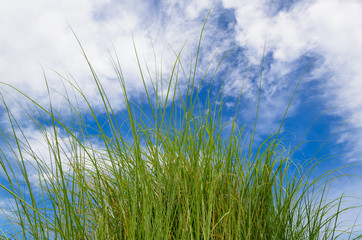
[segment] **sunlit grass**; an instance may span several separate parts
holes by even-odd
[[[49,105],[44,107],[22,92],[18,91],[21,96],[27,99],[31,108],[24,107],[24,113],[42,135],[50,157],[40,155],[34,150],[23,130],[23,124],[15,117],[2,96],[4,111],[8,118],[10,129],[3,129],[0,158],[2,198],[11,200],[7,206],[0,206],[7,221],[3,221],[0,232],[3,239],[252,239],[335,239],[343,235],[351,238],[358,238],[346,230],[339,229],[338,218],[346,209],[341,208],[342,197],[332,200],[327,200],[328,189],[337,172],[330,171],[316,177],[314,171],[319,162],[314,159],[307,159],[301,163],[293,161],[293,157],[299,146],[292,148],[286,147],[280,137],[281,128],[256,147],[254,137],[257,133],[256,124],[252,133],[248,135],[244,125],[238,125],[237,120],[240,96],[232,120],[227,122],[223,118],[223,101],[222,86],[218,90],[218,94],[209,94],[216,89],[205,84],[206,72],[201,80],[197,79],[197,63],[202,34],[194,63],[188,70],[180,60],[182,50],[175,55],[175,61],[166,85],[162,85],[160,75],[153,78],[149,70],[142,69],[139,59],[140,80],[144,85],[145,100],[142,104],[128,95],[126,84],[116,52],[110,56],[123,93],[127,116],[120,118],[120,114],[108,99],[100,80],[82,48],[103,104],[102,114],[91,105],[87,95],[77,86],[76,82],[59,74],[65,85],[70,86],[78,102],[65,93],[63,109],[67,114],[63,114],[53,107],[49,88]],[[180,88],[180,80],[188,83],[186,88]],[[88,108],[80,107],[79,102],[85,102]],[[214,76],[218,70],[213,68]],[[263,82],[260,76],[260,88]]]

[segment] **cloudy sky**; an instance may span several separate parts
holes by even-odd
[[[304,156],[312,156],[323,141],[333,134],[321,153],[335,156],[324,165],[335,168],[352,163],[362,163],[362,51],[362,2],[358,0],[284,0],[276,1],[216,0],[204,31],[199,69],[202,74],[217,50],[216,63],[230,48],[237,47],[223,63],[219,71],[227,73],[224,91],[227,109],[233,110],[246,70],[251,66],[245,82],[239,119],[249,124],[254,120],[258,91],[261,62],[265,46],[265,56],[258,133],[261,137],[277,130],[289,100],[299,79],[312,61],[315,60],[303,78],[290,109],[283,129],[292,132],[295,139],[300,139],[314,119],[325,112],[313,125],[304,140],[318,140],[317,144],[306,144],[303,149]],[[162,65],[163,75],[168,76],[175,58],[174,51],[178,52],[186,42],[181,60],[188,61],[195,53],[201,29],[208,11],[213,1],[207,0],[76,0],[51,1],[47,0],[13,0],[0,2],[0,82],[8,83],[27,93],[39,102],[46,104],[48,100],[42,67],[52,88],[60,91],[63,87],[55,71],[74,78],[94,105],[100,104],[96,96],[96,88],[90,81],[90,72],[75,38],[72,29],[83,45],[112,102],[122,110],[119,85],[110,62],[108,50],[115,48],[118,54],[130,95],[137,100],[142,87],[132,41],[133,37],[142,63]],[[357,178],[350,178],[347,184],[339,181],[333,189],[334,194],[346,191],[362,197],[362,181]],[[10,101],[8,107],[21,118],[21,109]],[[361,176],[362,167],[354,167],[347,172]],[[37,135],[31,125],[25,125],[35,141]],[[61,106],[63,100],[59,97],[54,99],[53,105]],[[5,120],[4,108],[0,108],[0,122]],[[1,86],[0,91],[10,91],[6,86]]]

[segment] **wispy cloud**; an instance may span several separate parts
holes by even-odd
[[[294,70],[296,65],[305,57],[317,58],[310,80],[317,81],[321,91],[320,102],[327,108],[337,105],[343,104],[330,114],[336,114],[345,121],[350,120],[348,128],[345,128],[344,133],[348,133],[349,129],[353,129],[354,135],[345,138],[343,133],[340,139],[349,143],[354,156],[350,156],[350,160],[362,160],[356,158],[362,152],[358,149],[362,149],[360,138],[361,130],[362,98],[360,93],[362,88],[362,64],[361,60],[362,54],[362,19],[359,15],[362,11],[362,4],[358,1],[319,0],[313,1],[300,1],[285,9],[279,7],[280,11],[275,11],[275,3],[271,1],[260,1],[256,2],[225,0],[223,6],[235,9],[237,24],[236,28],[238,42],[247,39],[245,44],[246,55],[251,63],[257,63],[261,60],[265,37],[266,39],[266,52],[272,54],[272,63],[266,73],[265,81],[266,97],[270,102],[275,101],[275,88],[283,89],[291,79],[284,77],[289,73]],[[282,92],[278,90],[278,96]],[[287,99],[281,98],[282,102]]]
[[[57,75],[49,69],[62,73],[69,71],[80,86],[83,91],[91,96],[96,93],[96,86],[92,84],[90,72],[70,27],[71,26],[80,40],[86,52],[97,73],[106,83],[104,84],[111,100],[119,99],[121,93],[115,91],[117,83],[107,49],[112,50],[112,42],[116,48],[125,77],[126,84],[130,89],[130,93],[137,94],[142,85],[133,46],[132,37],[134,38],[141,64],[147,63],[154,73],[155,51],[157,65],[162,67],[165,77],[176,58],[170,46],[178,52],[187,41],[184,57],[189,62],[191,58],[191,53],[195,53],[200,31],[209,6],[208,1],[182,3],[170,1],[161,2],[135,1],[120,2],[116,1],[71,1],[53,2],[38,0],[34,3],[25,3],[21,1],[14,1],[10,4],[2,4],[1,9],[2,34],[0,38],[1,54],[0,61],[1,81],[11,83],[43,103],[47,102],[47,94],[40,64],[44,67],[49,82],[52,87],[58,90],[62,90],[62,85]],[[209,50],[203,52],[202,58],[205,63],[211,58],[216,48],[221,46],[221,40],[218,44],[210,39],[202,44]],[[205,34],[213,37],[213,25],[209,25]],[[97,105],[97,97],[91,102]]]
[[[162,70],[154,68],[154,64],[161,67],[165,78],[175,59],[171,46],[177,51],[187,42],[183,57],[184,62],[190,62],[191,55],[195,54],[199,35],[204,19],[211,4],[211,1],[110,1],[99,1],[93,0],[52,2],[41,0],[31,3],[16,0],[9,3],[1,3],[0,17],[3,33],[0,38],[0,70],[2,74],[1,81],[10,83],[32,96],[42,103],[48,103],[48,97],[40,64],[45,68],[48,81],[55,90],[64,91],[59,77],[48,69],[62,73],[69,71],[80,86],[95,106],[100,104],[95,86],[92,82],[90,72],[69,26],[73,28],[83,45],[97,73],[102,80],[111,100],[121,106],[121,92],[109,59],[107,49],[112,49],[112,42],[116,48],[130,93],[135,96],[139,95],[142,84],[133,48],[132,35],[135,40],[141,63],[147,63],[153,75]],[[288,2],[261,1],[255,2],[245,1],[224,0],[217,1],[206,29],[200,56],[200,69],[204,71],[217,48],[221,54],[237,44],[242,43],[230,60],[226,60],[224,69],[229,68],[225,94],[234,97],[241,87],[243,77],[248,65],[252,67],[244,89],[244,98],[254,105],[243,108],[244,116],[251,116],[250,112],[255,105],[258,88],[258,69],[261,62],[265,40],[267,61],[265,64],[262,97],[263,102],[260,120],[270,123],[264,132],[269,132],[277,126],[291,94],[287,89],[293,89],[297,80],[287,76],[299,69],[304,58],[304,67],[308,65],[306,60],[317,57],[317,61],[307,80],[316,81],[321,89],[319,99],[326,108],[343,103],[342,107],[336,108],[332,113],[344,120],[351,119],[348,126],[341,132],[340,142],[348,142],[351,152],[350,160],[359,160],[354,157],[360,153],[361,144],[358,140],[362,134],[361,115],[362,98],[359,93],[362,87],[360,79],[361,73],[362,39],[360,14],[362,5],[359,1],[324,0]],[[52,103],[61,105],[65,99],[58,97]],[[295,100],[294,110],[298,109],[298,99]],[[349,134],[352,128],[355,134]]]

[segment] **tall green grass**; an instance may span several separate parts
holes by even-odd
[[[199,80],[198,63],[202,36],[201,32],[198,50],[192,65],[188,68],[181,61],[182,50],[177,53],[166,85],[160,74],[153,76],[148,69],[142,68],[135,49],[140,71],[139,81],[143,81],[145,101],[141,103],[129,96],[117,53],[111,54],[110,58],[119,81],[126,109],[119,112],[109,99],[84,50],[82,50],[103,104],[102,111],[92,106],[87,96],[72,79],[59,75],[72,91],[65,94],[62,113],[53,106],[50,88],[46,80],[49,96],[49,105],[43,106],[24,93],[2,82],[28,100],[29,106],[24,107],[24,113],[42,135],[50,157],[41,155],[33,149],[24,130],[23,123],[16,118],[2,96],[2,101],[11,129],[3,129],[0,159],[1,169],[0,185],[3,199],[10,199],[8,206],[0,206],[6,221],[2,221],[0,239],[262,239],[336,239],[342,236],[357,238],[352,231],[340,229],[338,219],[347,209],[341,207],[343,197],[331,200],[327,199],[329,188],[335,172],[331,171],[315,177],[314,170],[320,161],[308,159],[301,163],[293,161],[293,156],[299,146],[292,148],[285,146],[280,136],[281,129],[257,146],[254,137],[257,133],[256,123],[251,134],[245,133],[245,126],[236,122],[240,102],[241,90],[234,116],[230,122],[223,119],[223,99],[222,86],[215,95],[213,85],[220,61],[215,69],[208,69]],[[211,74],[211,80],[205,77]],[[260,88],[263,82],[260,76]],[[186,88],[180,83],[186,82]],[[86,103],[86,109],[80,102]]]

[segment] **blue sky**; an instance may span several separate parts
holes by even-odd
[[[246,69],[250,66],[243,93],[241,107],[238,118],[251,126],[255,117],[261,61],[265,43],[265,57],[260,115],[257,129],[259,139],[277,130],[289,100],[299,79],[312,60],[316,59],[302,81],[288,114],[283,130],[290,131],[290,140],[294,144],[301,138],[308,127],[321,113],[333,107],[313,125],[305,140],[318,140],[317,144],[307,144],[301,149],[306,158],[312,156],[324,140],[334,133],[320,154],[336,155],[323,165],[321,171],[331,168],[336,168],[352,163],[362,163],[362,64],[362,2],[357,0],[327,0],[275,1],[217,0],[206,26],[202,43],[199,71],[203,73],[215,52],[217,61],[232,47],[238,46],[222,64],[219,74],[227,73],[224,90],[227,110],[233,111]],[[187,62],[195,53],[201,28],[212,1],[206,0],[179,1],[175,0],[152,1],[142,0],[127,1],[104,0],[53,1],[41,0],[26,1],[14,0],[0,2],[1,33],[0,38],[0,81],[12,84],[27,93],[41,103],[46,104],[48,99],[41,67],[45,70],[50,85],[56,90],[62,90],[61,80],[52,70],[73,76],[94,105],[101,107],[95,88],[90,82],[90,72],[69,26],[73,28],[82,43],[112,102],[122,111],[121,92],[106,49],[111,49],[113,43],[119,55],[129,93],[135,99],[140,99],[141,82],[132,43],[133,36],[142,62],[146,62],[150,66],[162,64],[163,76],[169,76],[174,57],[171,46],[177,51],[186,43],[181,60]],[[351,177],[348,182],[338,181],[331,190],[334,195],[344,192],[362,197],[362,180]],[[34,148],[47,152],[36,128],[29,123],[23,122]],[[18,105],[10,101],[9,106],[19,119],[26,119]],[[361,176],[361,166],[347,169],[347,172]],[[60,108],[63,102],[61,97],[55,98],[52,103]],[[5,114],[1,113],[0,120],[5,127]],[[153,58],[153,44],[157,59]]]

